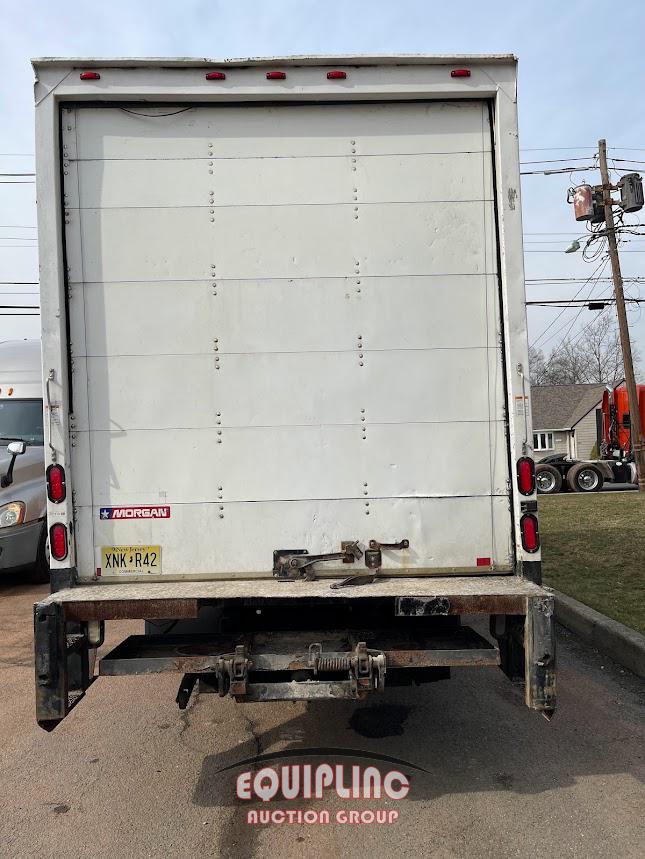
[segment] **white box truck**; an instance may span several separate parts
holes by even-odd
[[[37,722],[51,730],[94,681],[93,656],[109,619],[145,618],[147,635],[130,637],[99,661],[98,676],[174,671],[181,675],[177,703],[185,707],[194,685],[242,701],[361,697],[390,685],[437,680],[459,665],[496,666],[524,684],[526,705],[550,717],[555,704],[553,597],[542,587],[528,387],[516,107],[516,59],[512,56],[416,56],[302,57],[213,61],[201,59],[36,59],[36,146],[51,595],[34,606]],[[475,632],[460,619],[473,614],[490,618],[490,638]]]

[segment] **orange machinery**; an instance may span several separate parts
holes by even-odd
[[[631,423],[627,391],[626,386],[620,386],[612,390],[605,390],[602,402],[602,440],[601,451],[602,455],[612,457],[616,451],[620,451],[624,457],[631,457],[632,453],[631,438]],[[637,385],[641,431],[645,436],[645,385]]]

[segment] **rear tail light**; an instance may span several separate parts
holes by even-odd
[[[526,513],[521,517],[520,524],[522,543],[524,550],[530,553],[538,551],[540,545],[539,536],[538,520],[534,514]]]
[[[219,71],[214,71],[206,74],[205,77],[206,80],[226,80],[226,73]]]
[[[326,78],[331,80],[342,79],[346,79],[347,75],[346,71],[336,70],[332,70],[332,71],[327,72]]]
[[[50,541],[50,553],[53,558],[58,561],[62,561],[66,558],[68,553],[67,530],[65,526],[61,523],[56,523],[51,526],[49,533]]]
[[[80,73],[80,80],[99,80],[101,75],[97,72],[88,71]]]
[[[451,71],[451,77],[455,78],[458,77],[470,77],[471,73],[469,69],[456,69]]]
[[[55,503],[60,503],[65,500],[66,494],[66,482],[64,468],[59,465],[55,464],[49,466],[46,473],[47,487],[47,492],[49,500]]]
[[[271,71],[266,73],[266,79],[271,80],[281,80],[286,79],[286,73],[281,71]]]
[[[535,489],[535,465],[533,460],[529,457],[521,457],[517,463],[517,476],[518,488],[521,494],[526,496],[534,494]]]

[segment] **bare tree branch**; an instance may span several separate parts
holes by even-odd
[[[553,349],[546,360],[541,350],[533,348],[529,350],[529,361],[532,385],[550,385],[592,383],[616,385],[624,378],[621,346],[616,322],[609,313],[603,313],[591,324],[584,327],[583,333],[564,340]],[[639,350],[632,347],[635,368],[638,372],[640,357]]]

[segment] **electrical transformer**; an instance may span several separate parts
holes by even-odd
[[[641,176],[637,173],[630,173],[623,176],[620,180],[618,184],[621,196],[621,208],[626,212],[634,212],[643,208],[644,202],[643,186]]]

